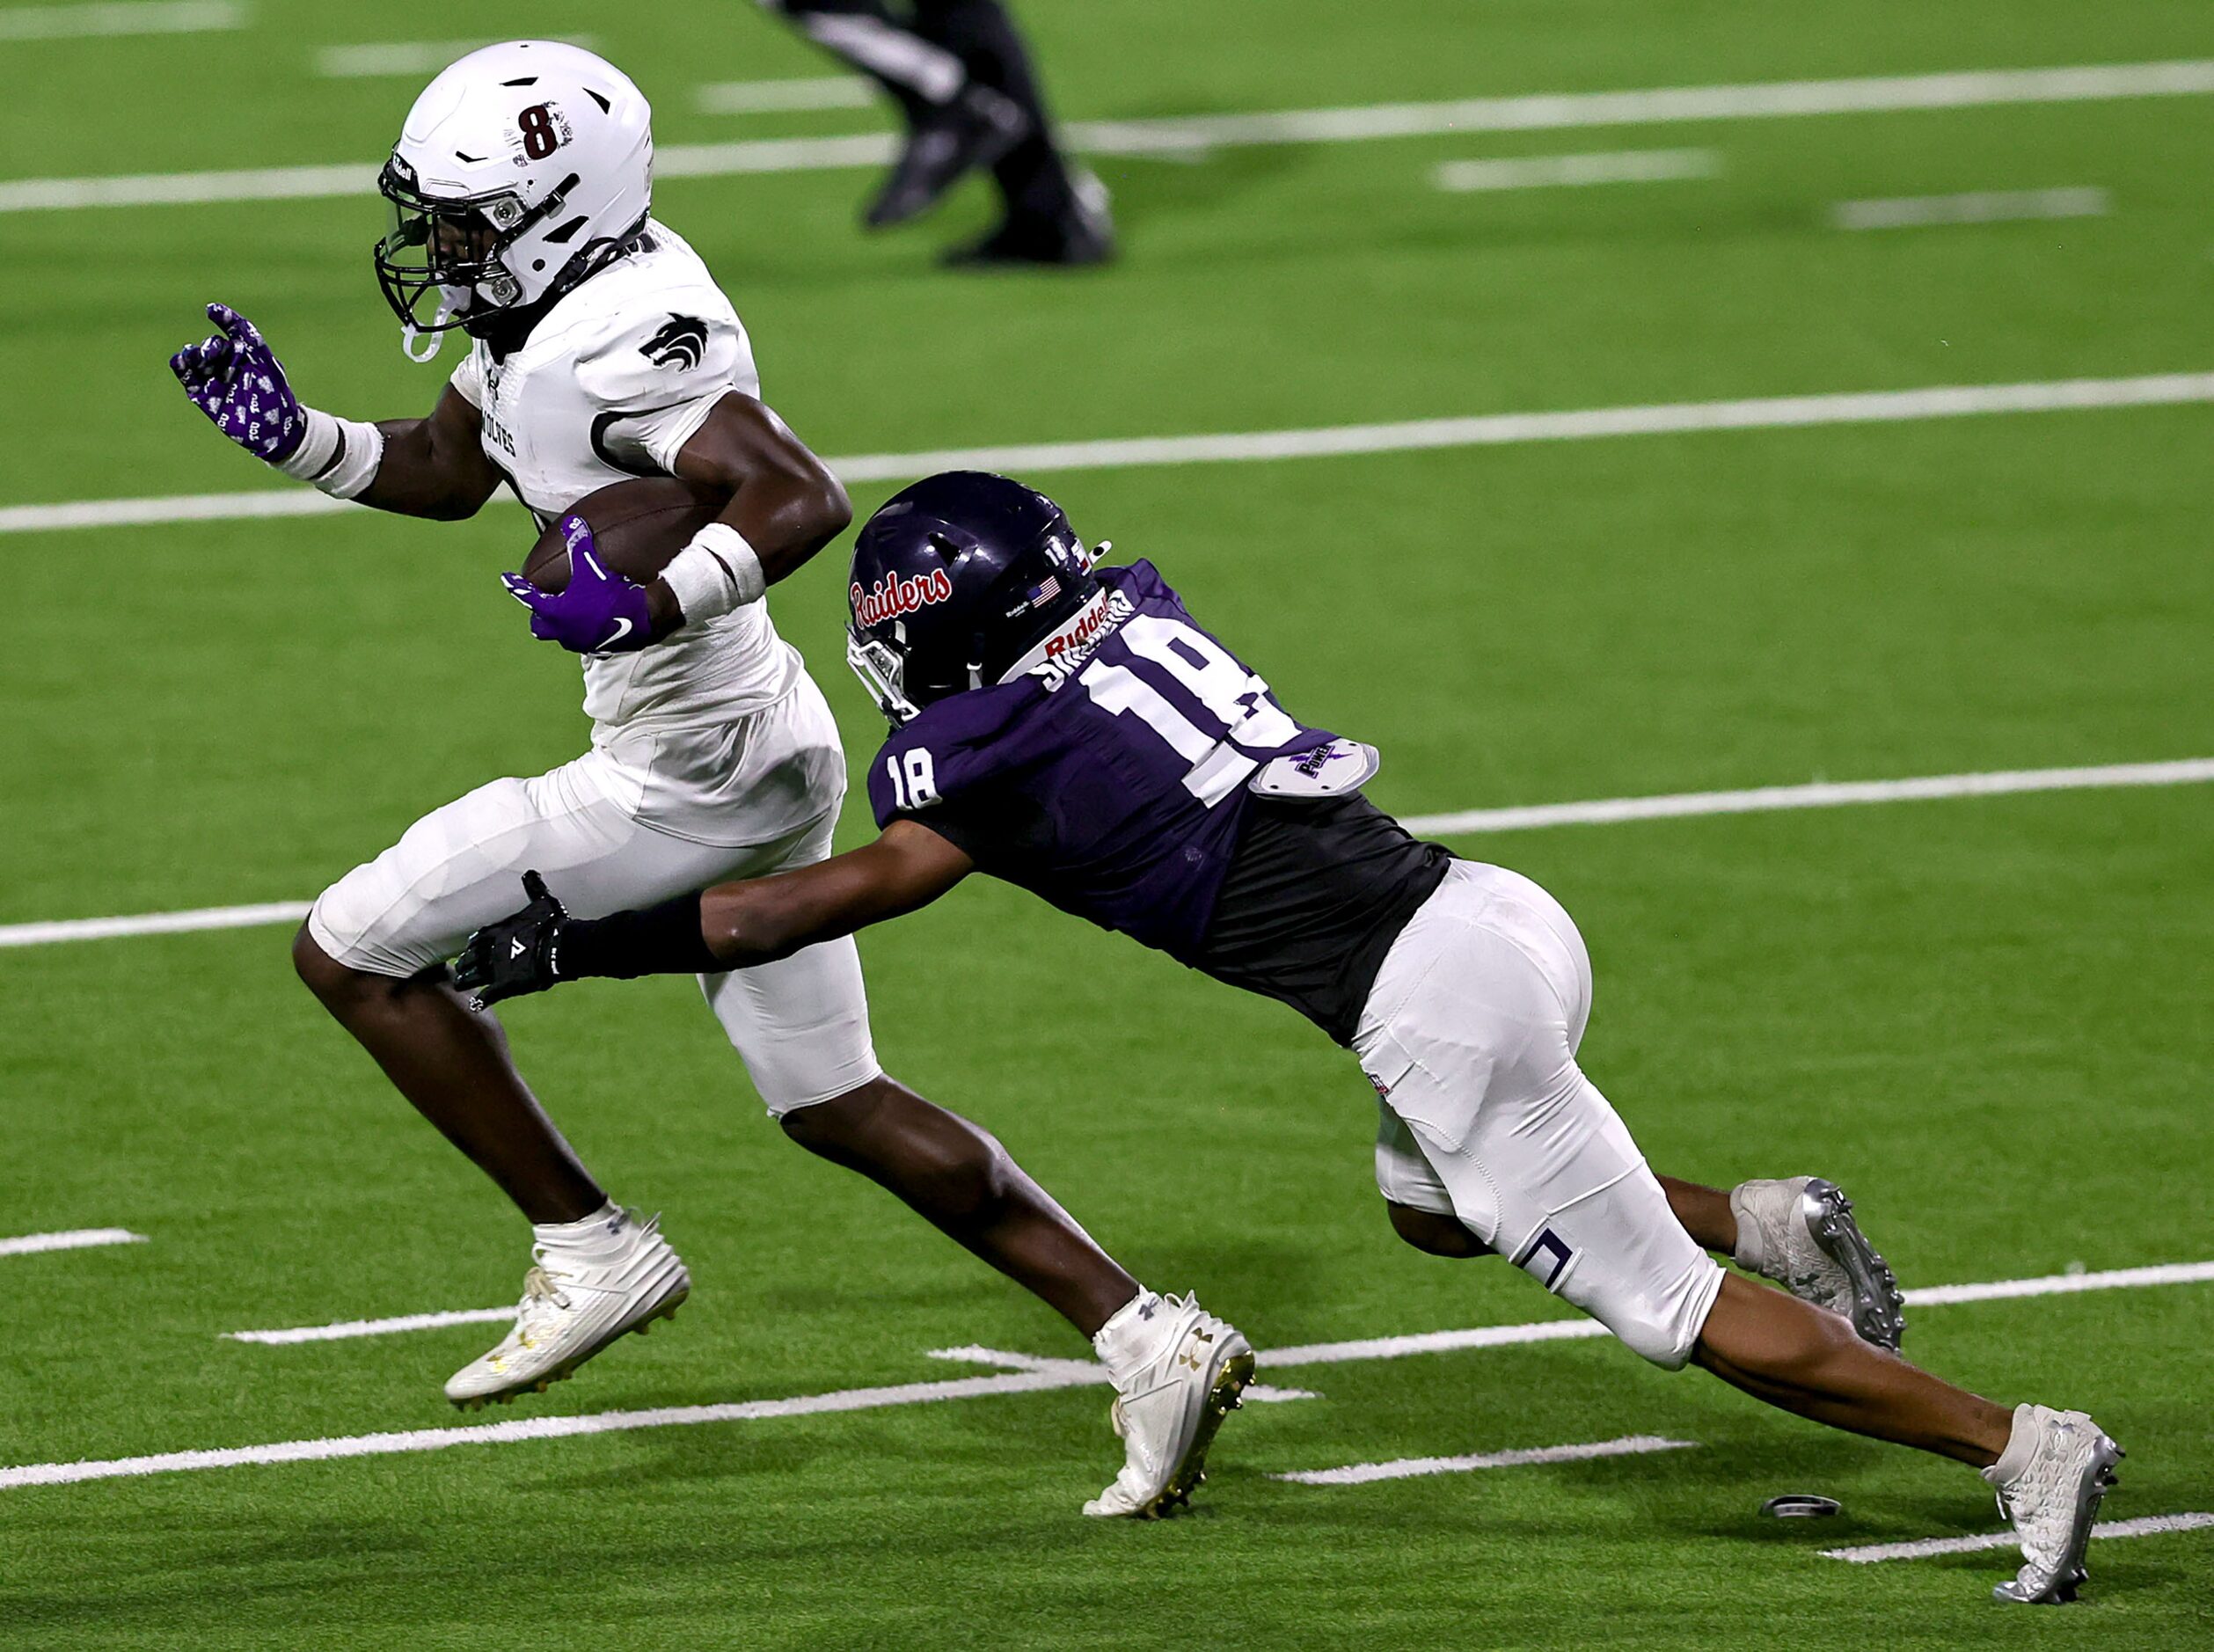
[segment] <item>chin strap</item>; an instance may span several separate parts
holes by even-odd
[[[442,349],[446,330],[445,324],[452,314],[442,303],[435,312],[432,330],[426,332],[418,330],[411,321],[403,321],[402,351],[410,362],[419,364],[427,363],[437,356]],[[418,351],[418,340],[427,340],[427,347]]]

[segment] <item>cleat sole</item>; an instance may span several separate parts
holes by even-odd
[[[1905,1326],[1903,1297],[1892,1269],[1865,1237],[1852,1215],[1852,1202],[1835,1184],[1820,1178],[1810,1178],[1801,1195],[1808,1229],[1819,1248],[1847,1275],[1854,1299],[1850,1318],[1861,1340],[1896,1353],[1902,1344]]]

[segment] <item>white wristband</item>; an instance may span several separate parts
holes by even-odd
[[[382,431],[375,424],[341,420],[315,409],[303,409],[307,428],[297,449],[275,467],[288,476],[307,482],[332,497],[351,500],[364,491],[374,479],[383,456],[384,442]]]
[[[737,530],[718,521],[700,529],[685,548],[663,568],[660,578],[670,587],[686,623],[698,625],[761,598],[768,582],[757,553]]]

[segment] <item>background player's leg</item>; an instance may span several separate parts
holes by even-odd
[[[959,256],[965,259],[1076,263],[1100,262],[1112,252],[1112,225],[1106,210],[1104,190],[1079,166],[1070,166],[1057,149],[1039,81],[1025,43],[1000,0],[915,0],[917,33],[958,55],[974,80],[1007,97],[1025,115],[1025,135],[993,163],[993,174],[1005,206],[1005,220],[990,236]]]
[[[494,1181],[533,1224],[567,1224],[592,1214],[608,1200],[545,1114],[512,1063],[502,1028],[493,1014],[471,1011],[464,998],[448,983],[442,964],[408,979],[378,976],[342,965],[328,956],[303,926],[295,939],[292,957],[302,979],[421,1115]]]
[[[979,83],[960,52],[926,36],[880,0],[768,0],[769,9],[784,15],[819,46],[876,83],[900,106],[910,133],[906,145],[863,217],[871,227],[886,227],[917,216],[933,205],[968,172],[999,159],[1023,140],[1028,123],[1021,106],[988,82]]]
[[[1725,1278],[1692,1352],[1696,1363],[1765,1402],[1827,1425],[1913,1447],[1986,1468],[1998,1461],[2012,1433],[2013,1411],[1947,1383],[1861,1340],[1843,1319],[1738,1275]]]
[[[1105,1253],[1049,1195],[1027,1173],[990,1132],[881,1076],[837,1099],[788,1112],[779,1121],[788,1136],[812,1152],[870,1178],[890,1191],[953,1239],[1052,1306],[1089,1339],[1139,1292],[1138,1282]]]

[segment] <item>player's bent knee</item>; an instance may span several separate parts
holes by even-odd
[[[317,940],[304,922],[296,933],[292,946],[292,962],[298,977],[319,1000],[332,1005],[358,992],[365,979],[362,973],[333,959]]]
[[[365,969],[332,957],[303,923],[292,941],[292,960],[296,973],[318,999],[335,1014],[374,999],[388,998],[405,988],[419,984],[440,985],[450,979],[447,965],[439,963],[406,976],[388,975]]]
[[[1404,1242],[1426,1254],[1453,1259],[1472,1258],[1493,1254],[1489,1246],[1454,1217],[1394,1202],[1386,1202],[1387,1216],[1395,1232]]]

